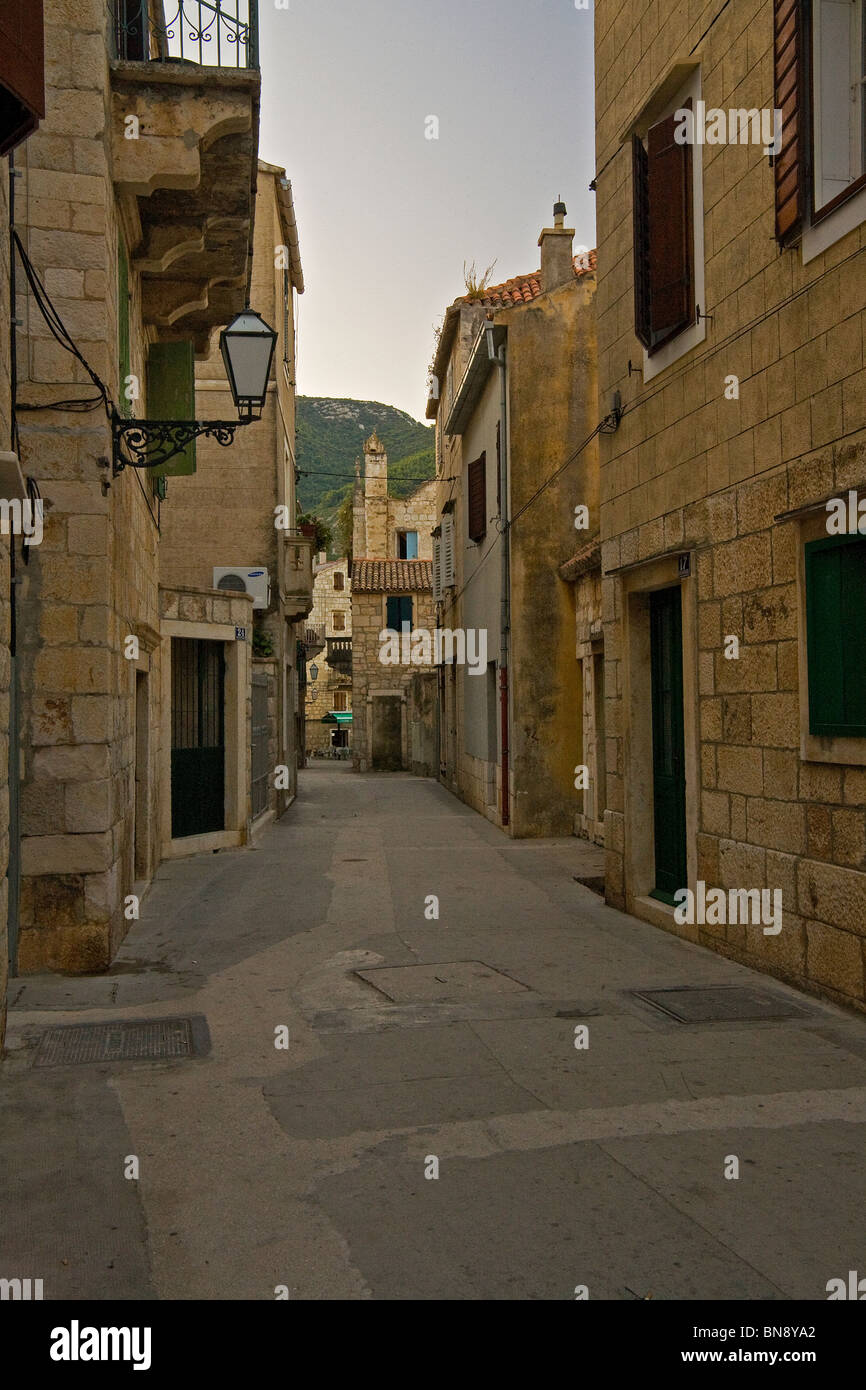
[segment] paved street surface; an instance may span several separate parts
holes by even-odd
[[[45,1298],[272,1299],[278,1285],[301,1299],[571,1299],[583,1284],[592,1299],[825,1299],[827,1280],[866,1270],[866,1022],[620,914],[575,879],[601,873],[601,852],[577,839],[513,843],[433,782],[402,775],[360,777],[339,764],[302,772],[300,799],[252,848],[164,864],[110,973],[88,978],[29,977],[10,982],[9,1056],[0,1072],[0,1277],[43,1277]],[[62,1023],[203,1014],[212,1040],[209,1054],[179,1060],[33,1067],[44,1029]],[[682,1023],[634,995],[634,991],[717,986],[758,988],[800,1012],[774,1020]],[[439,898],[439,920],[424,918],[428,895]],[[739,1179],[724,1177],[728,1155],[739,1159]],[[588,1048],[574,1047],[579,1026],[588,1025]],[[123,1176],[133,1154],[139,1161],[139,1180]],[[288,1049],[274,1046],[281,1025],[289,1027]]]

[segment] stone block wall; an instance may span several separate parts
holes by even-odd
[[[805,634],[800,610],[802,546],[812,534],[804,520],[776,521],[777,516],[814,504],[866,485],[866,224],[855,228],[805,265],[799,246],[780,251],[774,237],[774,173],[756,145],[707,145],[702,149],[707,340],[646,384],[628,373],[628,360],[641,362],[633,327],[632,175],[628,143],[620,140],[678,55],[689,55],[713,19],[700,47],[702,98],[710,108],[773,106],[773,5],[757,0],[709,15],[703,5],[672,7],[662,0],[598,1],[596,19],[600,399],[621,390],[626,413],[616,434],[601,439],[607,750],[607,900],[634,909],[640,891],[627,813],[628,792],[646,770],[635,761],[630,706],[637,680],[649,681],[629,655],[630,623],[625,579],[611,570],[668,560],[676,583],[676,550],[690,550],[693,571],[681,588],[694,631],[684,646],[685,680],[694,690],[694,774],[686,796],[694,831],[694,875],[712,886],[781,888],[784,926],[778,937],[740,926],[702,927],[696,937],[709,947],[863,1008],[866,949],[866,752],[807,749],[803,676]],[[725,658],[725,639],[735,636],[739,658]],[[738,396],[725,396],[730,376],[738,378]]]
[[[20,668],[22,719],[22,887],[19,968],[78,971],[105,968],[128,925],[122,903],[137,877],[150,878],[158,851],[152,839],[136,871],[134,845],[136,746],[146,752],[151,774],[157,766],[159,715],[156,505],[131,471],[110,479],[111,438],[106,415],[99,405],[86,413],[49,409],[21,416],[22,470],[36,477],[45,500],[44,538],[21,579]],[[108,90],[107,7],[93,0],[47,9],[45,19],[47,117],[22,150],[18,228],[30,256],[71,336],[113,396],[120,400],[116,247],[122,227],[112,181],[106,95]],[[17,313],[26,325],[19,335],[19,400],[37,404],[96,393],[83,367],[54,341],[33,300],[21,291]],[[138,277],[130,271],[131,371],[144,382],[147,343],[141,328]],[[147,678],[149,698],[139,712],[148,727],[136,735],[136,670]],[[141,644],[138,661],[125,656],[127,636]]]
[[[353,670],[352,704],[353,712],[353,767],[361,772],[371,770],[372,756],[368,696],[374,694],[404,693],[411,677],[422,668],[400,665],[383,665],[379,659],[379,634],[385,627],[385,594],[355,592],[352,596]],[[434,630],[435,622],[432,592],[413,593],[413,627]]]

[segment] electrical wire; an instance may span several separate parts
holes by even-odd
[[[299,469],[300,475],[305,477],[314,476],[337,477],[354,481],[355,474],[345,474],[319,470]],[[411,481],[424,482],[435,481],[435,475],[430,475],[423,477],[411,475],[406,475],[391,479],[397,482]]]
[[[608,416],[598,424],[591,433],[565,461],[536,491],[509,521],[505,527],[499,527],[497,538],[490,546],[475,569],[458,592],[454,594],[449,603],[451,609],[463,595],[504,536],[535,502],[538,498],[580,455],[599,434],[612,416]],[[625,412],[623,409],[617,417],[621,419]]]
[[[17,410],[34,409],[59,409],[87,411],[103,405],[109,420],[112,414],[113,404],[107,388],[84,357],[67,331],[23,245],[17,231],[13,230],[13,238],[29,285],[41,314],[55,340],[81,364],[101,394],[95,398],[85,398],[71,402],[67,401],[39,404],[16,403]]]

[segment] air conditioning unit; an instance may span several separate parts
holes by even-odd
[[[213,568],[213,587],[224,591],[245,592],[253,597],[253,609],[266,609],[270,601],[270,585],[268,571],[262,567],[224,566]]]

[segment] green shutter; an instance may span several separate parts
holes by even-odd
[[[148,360],[147,395],[147,418],[165,420],[191,420],[195,418],[195,382],[193,345],[191,341],[155,343],[150,348]],[[148,471],[154,477],[190,475],[196,471],[196,447],[194,439],[178,454],[162,465]]]
[[[805,547],[806,611],[807,621],[807,657],[810,733],[817,736],[866,737],[866,648],[863,641],[866,624],[866,540],[848,536],[839,536],[807,543]]]
[[[386,628],[400,633],[404,622],[412,626],[412,596],[389,596],[386,601]]]
[[[119,383],[118,387],[119,413],[128,418],[131,414],[131,403],[126,394],[126,379],[131,374],[129,304],[129,273],[126,249],[122,236],[118,236],[117,249],[118,338],[118,353]]]

